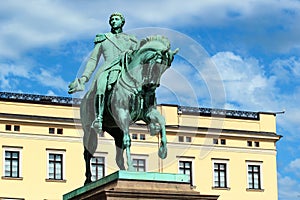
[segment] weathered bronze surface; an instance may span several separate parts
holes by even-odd
[[[150,129],[151,135],[161,134],[161,144],[158,153],[159,157],[163,159],[167,157],[167,143],[165,127],[165,118],[156,110],[156,103],[155,90],[159,86],[161,76],[171,65],[174,56],[179,50],[170,51],[170,43],[168,39],[160,35],[150,36],[139,41],[133,36],[122,33],[122,28],[125,22],[124,17],[118,13],[114,13],[110,17],[111,32],[104,34],[98,34],[94,40],[95,46],[90,58],[81,77],[76,79],[69,86],[69,93],[73,93],[79,91],[83,91],[86,83],[90,78],[96,69],[101,55],[103,55],[105,62],[96,73],[91,87],[83,98],[80,107],[81,120],[84,133],[84,156],[86,163],[86,179],[85,184],[91,182],[90,161],[97,148],[97,133],[104,131],[108,132],[115,139],[116,151],[116,163],[121,170],[125,169],[123,153],[126,149],[127,163],[127,170],[134,171],[130,153],[131,139],[129,133],[129,128],[130,124],[138,120],[142,120],[148,124]]]

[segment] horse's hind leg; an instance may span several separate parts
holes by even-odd
[[[84,185],[88,185],[87,184],[92,182],[91,179],[92,174],[91,173],[90,165],[90,161],[92,157],[92,155],[85,147],[84,152],[84,156],[86,167],[86,174],[85,172],[86,179]]]
[[[116,151],[116,162],[120,170],[125,170],[124,161],[123,152],[124,154],[123,141],[123,132],[119,129],[115,129],[114,131],[114,135]]]

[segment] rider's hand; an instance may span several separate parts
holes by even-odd
[[[79,79],[78,78],[76,79],[71,83],[70,83],[68,87],[69,87],[68,93],[71,94],[79,91],[83,91],[85,89],[85,85],[84,85],[86,81],[86,79],[87,78],[83,77]]]

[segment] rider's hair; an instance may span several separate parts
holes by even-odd
[[[109,24],[111,24],[111,20],[113,16],[119,16],[121,18],[122,22],[122,27],[125,23],[125,19],[123,15],[120,13],[116,12],[112,14],[111,15],[109,19]]]

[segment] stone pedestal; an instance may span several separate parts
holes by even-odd
[[[188,176],[180,174],[157,173],[147,172],[138,172],[118,171],[97,181],[77,189],[63,196],[63,200],[120,200],[141,199],[150,200],[159,199],[174,200],[178,199],[195,200],[193,199],[202,200],[217,200],[219,196],[213,195],[203,195],[191,189]]]

